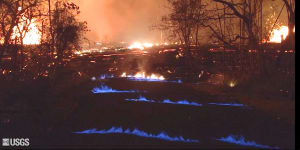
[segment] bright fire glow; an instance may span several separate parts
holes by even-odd
[[[83,49],[78,51],[74,51],[74,54],[81,56],[85,55],[86,54],[97,53],[101,53],[104,51],[101,49],[94,48],[92,49]]]
[[[132,49],[137,49],[144,50],[144,48],[142,44],[138,42],[136,42],[134,43],[127,48]]]
[[[232,88],[236,86],[236,83],[233,81],[232,80],[229,84],[230,87]]]
[[[146,77],[145,72],[140,72],[138,73],[133,77],[138,78],[150,79],[159,80],[164,80],[166,79],[162,76],[157,75],[153,74],[150,75],[152,76],[147,76]]]
[[[282,42],[282,40],[286,39],[286,38],[288,34],[289,30],[287,26],[282,26],[278,29],[275,29],[271,32],[271,36],[269,42],[280,43]],[[295,33],[295,29],[294,27],[294,31]]]
[[[145,50],[143,49],[147,48],[153,47],[154,44],[150,43],[145,43],[135,42],[127,48],[132,49],[136,49]]]
[[[124,73],[126,72],[122,73],[121,77],[127,77],[126,73]]]
[[[41,34],[36,25],[35,19],[34,19],[30,22],[31,21],[24,17],[22,19],[23,21],[18,24],[18,27],[16,25],[13,29],[13,32],[12,39],[14,39],[18,38],[22,36],[24,36],[23,40],[23,44],[27,45],[40,44],[41,36]],[[19,33],[18,28],[19,27],[20,30],[24,30],[22,29],[26,26],[28,25],[28,32],[26,33],[23,32],[22,34]]]
[[[145,43],[142,45],[146,48],[154,47],[153,46],[153,44],[151,43]]]
[[[127,74],[125,71],[121,76],[121,77],[125,77],[138,79],[145,80],[158,81],[162,81],[166,79],[163,77],[164,76],[153,74],[153,73],[150,75],[146,75],[146,73],[144,72],[139,72],[132,76],[133,75],[127,75]]]

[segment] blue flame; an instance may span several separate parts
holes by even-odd
[[[186,100],[182,100],[180,101],[174,102],[168,99],[166,99],[161,102],[163,103],[173,104],[188,105],[197,106],[201,106],[203,105],[195,102],[190,102]]]
[[[230,135],[226,137],[220,137],[222,138],[218,139],[217,140],[225,142],[230,143],[236,144],[244,146],[251,146],[259,148],[272,149],[279,149],[279,147],[273,147],[266,145],[257,144],[256,142],[252,141],[246,141],[244,137],[242,136],[239,137],[234,135]]]
[[[163,140],[179,142],[191,142],[196,143],[200,141],[193,139],[186,139],[181,136],[177,137],[170,137],[167,133],[163,132],[162,132],[158,134],[154,134],[148,133],[144,131],[140,130],[136,128],[131,131],[128,127],[126,130],[121,127],[112,127],[111,129],[105,130],[105,129],[103,130],[91,129],[79,132],[74,132],[72,133],[81,134],[115,134],[113,133],[122,134],[128,134],[133,135],[150,138],[154,138]]]
[[[154,79],[149,78],[135,77],[131,75],[128,75],[127,78],[128,80],[135,81],[139,81],[143,82],[141,81],[146,82],[167,82],[178,83],[182,83],[182,81],[181,80],[173,81],[166,80]]]
[[[202,104],[199,104],[195,102],[190,102],[186,100],[183,100],[175,102],[168,99],[163,100],[162,102],[158,102],[153,100],[149,100],[146,98],[142,96],[141,96],[137,99],[125,99],[126,101],[130,101],[143,102],[158,103],[174,104],[187,105],[198,106],[202,106]]]
[[[150,79],[146,78],[134,77],[128,77],[129,80],[140,81],[154,82],[164,82],[164,80],[154,79],[148,78]]]
[[[180,80],[174,81],[162,80],[158,79],[148,78],[136,77],[132,75],[128,75],[126,78],[133,81],[137,81],[152,82],[169,82],[178,83],[182,83],[182,80],[178,79]],[[112,74],[101,74],[98,79],[102,80],[115,78],[116,77]],[[92,77],[92,80],[94,81],[97,79],[94,77]]]
[[[100,87],[96,87],[91,91],[95,94],[102,93],[134,93],[139,91],[129,90],[130,91],[122,90],[123,91],[113,89],[105,85],[101,85]]]
[[[174,104],[186,105],[197,106],[202,106],[204,105],[194,102],[190,102],[187,100],[173,101],[169,99],[166,99],[160,102],[159,101],[151,100],[148,99],[142,96],[138,97],[140,98],[134,99],[124,99],[127,101],[143,102],[156,103]],[[244,107],[247,105],[235,103],[207,103],[210,105],[214,105],[227,106]]]
[[[114,75],[112,74],[102,74],[104,75],[100,75],[99,79],[103,79],[101,80],[107,79],[114,78]]]
[[[126,99],[124,100],[129,101],[142,102],[148,102],[155,103],[155,101],[153,100],[149,100],[146,98],[142,96],[141,96],[137,99]]]
[[[240,107],[244,107],[245,105],[244,104],[232,103],[209,103],[207,104],[213,105],[226,106],[231,106]]]

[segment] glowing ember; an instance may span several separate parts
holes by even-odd
[[[37,27],[35,20],[36,19],[31,20],[31,21],[23,16],[22,18],[22,22],[19,23],[17,27],[16,25],[13,29],[13,32],[12,39],[14,39],[18,38],[22,36],[24,37],[23,40],[23,44],[27,45],[40,44],[41,36],[41,34]],[[21,31],[26,27],[24,26],[28,26],[28,31],[29,32],[25,33],[24,32],[20,34],[18,27]]]
[[[232,80],[229,84],[230,87],[232,88],[236,86],[236,83],[233,81]]]
[[[127,77],[126,73],[125,72],[120,76],[123,77]]]
[[[280,43],[282,42],[282,40],[286,39],[286,38],[288,34],[289,30],[287,26],[282,26],[278,29],[276,29],[271,32],[271,36],[269,42]],[[294,27],[294,31],[295,33],[295,29]]]
[[[98,53],[102,53],[103,51],[104,50],[93,48],[95,49],[83,49],[78,51],[74,51],[74,54],[81,56],[85,55],[86,54]]]

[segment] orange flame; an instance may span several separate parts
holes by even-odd
[[[30,20],[23,16],[21,20],[23,21],[18,24],[18,25],[13,28],[13,30],[12,39],[21,38],[19,37],[24,36],[23,40],[23,44],[27,45],[40,44],[41,36],[41,34],[37,27],[35,18],[30,21]],[[22,30],[25,26],[29,26],[26,28],[28,28],[27,33],[20,33],[18,30],[18,28]]]
[[[165,77],[164,77],[160,75],[153,74],[153,72],[149,77],[149,75],[147,76],[145,72],[140,72],[136,73],[133,77],[135,78],[139,78],[153,80],[165,80]],[[127,75],[127,73],[125,72],[120,76],[123,77],[132,77],[131,75]]]
[[[143,49],[147,48],[153,47],[154,44],[150,43],[145,43],[135,42],[127,48],[132,49],[136,49],[145,50]]]
[[[134,43],[127,48],[132,49],[137,49],[144,50],[144,48],[142,44],[138,42],[136,42]]]
[[[269,42],[280,43],[287,37],[288,33],[288,27],[286,26],[282,26],[278,29],[276,29],[271,32],[271,36]]]
[[[269,42],[277,43],[281,43],[284,39],[285,40],[288,34],[289,30],[287,26],[282,26],[278,29],[274,29],[271,33],[271,36]],[[293,32],[295,32],[295,28],[294,27]]]

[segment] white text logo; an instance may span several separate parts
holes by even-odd
[[[2,141],[2,146],[29,146],[29,138],[3,138]]]

